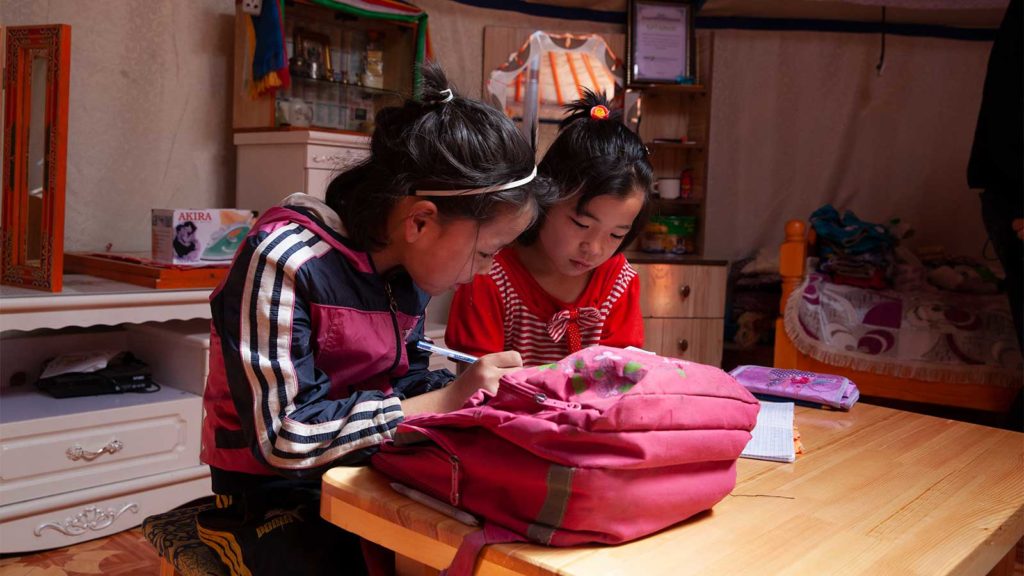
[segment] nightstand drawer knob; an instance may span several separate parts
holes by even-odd
[[[679,339],[677,342],[678,350],[682,353],[688,351],[689,344],[687,339]]]
[[[88,461],[94,460],[96,458],[105,453],[113,454],[123,449],[123,444],[117,440],[113,440],[105,446],[95,451],[90,452],[85,450],[80,445],[74,445],[66,450],[67,459],[74,461],[81,459]]]
[[[691,292],[691,289],[689,285],[683,285],[679,290],[680,298],[685,299],[689,297]]]

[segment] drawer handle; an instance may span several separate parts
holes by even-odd
[[[85,450],[79,445],[74,445],[66,450],[67,458],[73,461],[81,460],[91,461],[105,453],[113,454],[123,449],[123,444],[118,440],[113,440],[105,446],[95,451],[90,452]]]
[[[684,300],[689,297],[691,293],[691,289],[689,285],[684,285],[679,289],[680,299]]]
[[[130,501],[119,509],[111,508],[104,509],[97,506],[86,507],[77,515],[65,518],[63,522],[56,521],[41,524],[34,529],[35,536],[40,536],[44,530],[51,529],[67,536],[77,536],[90,531],[100,531],[112,525],[119,517],[127,511],[137,514],[139,509],[139,504]]]
[[[680,352],[683,353],[687,351],[689,346],[688,341],[687,339],[680,339],[677,341],[677,345]]]

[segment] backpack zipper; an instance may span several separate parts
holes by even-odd
[[[541,405],[559,409],[580,409],[582,404],[575,402],[567,402],[551,398],[544,393],[537,390],[526,387],[520,384],[503,380],[498,390],[507,390],[521,397],[525,397],[531,399],[536,403]]]
[[[452,505],[457,507],[459,505],[460,497],[459,485],[460,475],[460,462],[458,457],[452,454],[449,458],[452,467],[451,484],[449,499]]]
[[[450,481],[449,500],[452,505],[458,507],[461,499],[461,495],[459,487],[461,480],[461,463],[459,457],[453,453],[447,443],[443,442],[443,435],[438,435],[434,430],[429,427],[411,426],[407,424],[403,424],[426,437],[431,442],[447,457],[451,470]]]

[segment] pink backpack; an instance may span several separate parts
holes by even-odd
[[[528,368],[504,376],[495,396],[479,391],[457,412],[410,417],[398,426],[394,437],[372,459],[373,466],[393,479],[485,519],[485,528],[465,539],[450,570],[469,574],[482,544],[525,539],[546,545],[567,546],[593,542],[615,544],[645,536],[712,507],[734,489],[737,458],[751,437],[759,406],[758,401],[729,375],[717,368],[632,350],[595,346],[579,351],[554,364]]]

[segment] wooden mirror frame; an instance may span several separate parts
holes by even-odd
[[[62,289],[63,247],[71,28],[66,24],[36,26],[14,26],[6,28],[4,120],[3,127],[2,246],[0,256],[0,283],[58,292]],[[42,176],[42,193],[40,229],[40,255],[38,265],[28,260],[29,216],[28,179],[29,131],[30,125],[32,74],[30,55],[41,50],[46,54],[46,74],[43,133],[45,166]]]

